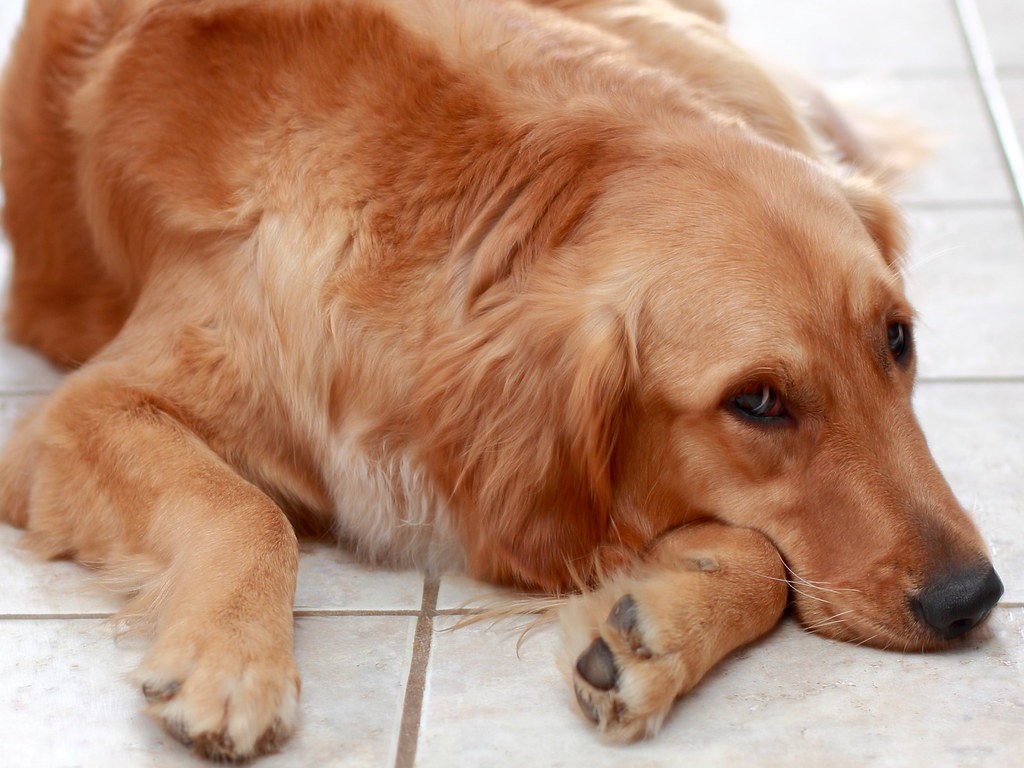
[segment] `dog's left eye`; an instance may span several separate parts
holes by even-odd
[[[757,385],[740,393],[733,398],[732,403],[733,407],[744,416],[760,421],[769,421],[784,418],[787,413],[781,397],[772,387],[765,385]]]
[[[910,347],[910,331],[908,326],[903,323],[891,323],[887,329],[887,343],[894,360],[899,363],[903,361],[907,355]]]

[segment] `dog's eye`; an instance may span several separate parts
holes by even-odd
[[[910,348],[910,332],[909,328],[906,324],[897,322],[889,325],[887,329],[887,343],[894,360],[899,363],[903,361],[906,357]]]
[[[758,385],[736,395],[732,401],[734,408],[745,417],[761,421],[780,419],[787,415],[782,399],[774,389],[766,385]]]

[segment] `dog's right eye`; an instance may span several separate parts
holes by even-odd
[[[789,415],[778,392],[768,385],[755,385],[733,397],[732,402],[733,408],[744,417],[763,422],[781,419]]]

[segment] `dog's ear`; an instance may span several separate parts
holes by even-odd
[[[492,168],[489,175],[497,179],[496,186],[476,192],[477,200],[465,205],[467,220],[456,222],[457,231],[462,233],[452,249],[456,262],[467,263],[465,310],[471,315],[478,307],[478,302],[495,284],[507,280],[517,284],[532,265],[568,242],[598,195],[615,159],[616,151],[604,138],[570,132],[549,135],[537,128],[527,140],[512,143],[515,150],[494,160],[503,165],[500,172]]]
[[[612,457],[629,389],[630,355],[622,322],[600,312],[584,313],[570,306],[545,306],[542,297],[520,297],[504,302],[470,319],[466,326],[438,341],[422,381],[417,418],[427,436],[423,451],[452,499],[450,512],[466,546],[470,571],[476,576],[527,587],[554,590],[570,586],[572,560],[581,561],[607,539],[612,496]]]
[[[868,179],[858,176],[850,176],[841,181],[847,199],[875,242],[887,264],[895,271],[902,269],[902,261],[905,254],[905,235],[903,219],[899,211],[886,194],[876,185]]]

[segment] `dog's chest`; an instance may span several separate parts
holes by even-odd
[[[338,536],[372,560],[439,571],[461,566],[465,555],[450,521],[447,505],[424,467],[408,449],[394,450],[355,421],[351,420],[332,436],[325,476],[334,507],[334,517]]]

